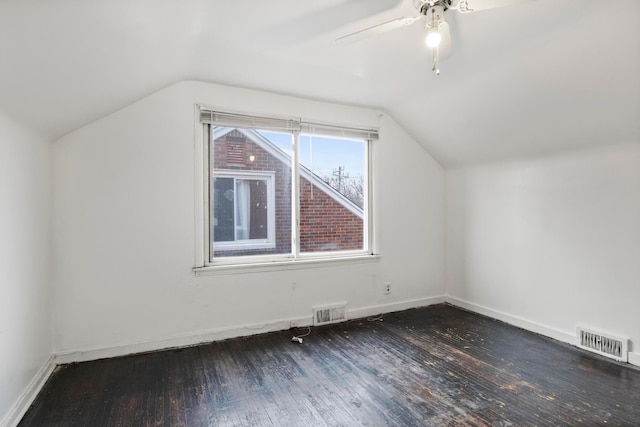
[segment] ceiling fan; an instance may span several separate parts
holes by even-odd
[[[452,55],[451,39],[449,25],[444,16],[446,10],[456,10],[463,14],[522,3],[531,0],[412,0],[414,6],[418,11],[420,15],[408,17],[402,17],[363,29],[338,38],[336,42],[354,42],[372,35],[411,25],[425,17],[426,45],[432,49],[433,71],[439,75],[438,63]]]

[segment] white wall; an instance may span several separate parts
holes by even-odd
[[[201,332],[255,333],[284,325],[290,319],[310,317],[313,305],[345,301],[356,314],[420,305],[444,294],[444,173],[442,168],[388,117],[370,110],[197,82],[181,82],[59,139],[54,145],[54,241],[55,245],[54,352],[62,353],[128,346],[108,352],[95,352],[88,357],[124,353],[133,349],[148,349],[182,342],[175,338]],[[301,117],[320,121],[354,125],[373,125],[381,127],[381,139],[374,145],[376,216],[381,259],[376,262],[350,263],[315,268],[196,277],[193,273],[195,249],[194,174],[194,124],[194,103],[250,112]],[[393,295],[382,295],[383,281],[393,280]],[[72,357],[83,359],[77,352]]]
[[[526,161],[485,165],[448,170],[446,174],[447,262],[447,294],[481,311],[522,320],[524,325],[562,339],[575,334],[575,326],[580,325],[632,338],[634,363],[640,362],[640,223],[640,143],[635,142],[578,151]]]
[[[32,382],[48,361],[52,347],[50,297],[51,256],[50,189],[50,146],[47,141],[0,113],[0,371],[0,425],[15,419],[25,407],[24,399]]]

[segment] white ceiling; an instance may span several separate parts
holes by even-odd
[[[347,45],[335,44],[336,37],[401,16],[416,15],[411,0],[47,0],[0,0],[0,111],[54,139],[179,80],[202,80],[378,108],[390,114],[438,160],[446,166],[526,157],[579,147],[640,139],[640,2],[636,0],[536,0],[510,7],[463,15],[453,11],[446,12],[451,28],[455,55],[441,65],[441,76],[434,76],[420,23]]]

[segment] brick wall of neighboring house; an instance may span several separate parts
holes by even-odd
[[[363,248],[363,220],[318,188],[305,179],[300,179],[300,252],[315,252],[339,250],[354,250]]]
[[[235,130],[216,140],[214,146],[214,169],[262,171],[275,171],[275,187],[276,209],[275,213],[276,231],[276,248],[270,249],[214,251],[214,257],[264,254],[291,253],[291,168],[258,146],[239,131]],[[301,178],[300,215],[301,252],[311,252],[358,249],[363,248],[363,221],[316,186],[312,186],[308,180]],[[250,161],[251,156],[254,156],[254,161]]]

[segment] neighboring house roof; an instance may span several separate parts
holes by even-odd
[[[221,137],[235,130],[241,133],[258,146],[280,161],[286,164],[291,164],[291,156],[259,133],[256,130],[228,127],[215,126],[215,138]],[[359,218],[364,219],[364,210],[354,203],[305,166],[299,165],[299,171],[301,176],[318,188]]]

